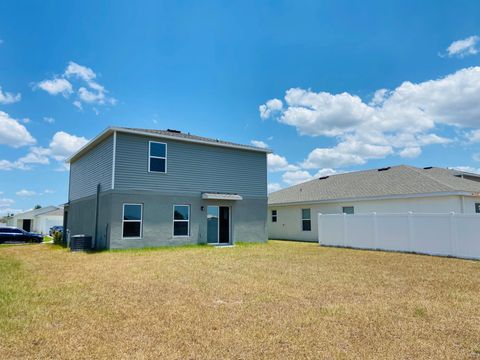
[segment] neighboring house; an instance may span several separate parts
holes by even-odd
[[[230,244],[236,242],[262,242],[267,240],[267,150],[188,134],[173,130],[155,130],[109,127],[87,144],[69,159],[70,171],[69,201],[65,208],[65,226],[70,236],[82,234],[93,237],[94,247],[98,249],[115,249],[190,244]]]
[[[403,166],[398,166],[322,177],[269,194],[269,217],[268,222],[269,238],[311,241],[318,241],[318,231],[317,222],[319,213],[325,214],[382,213],[404,213],[408,212],[421,213],[480,213],[480,175],[453,170],[432,167],[420,168]]]
[[[41,208],[32,210],[25,212],[16,214],[8,218],[7,225],[17,227],[25,230],[26,231],[44,234],[48,234],[51,227],[63,224],[63,208],[55,206],[47,206]]]

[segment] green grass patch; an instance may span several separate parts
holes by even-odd
[[[414,309],[414,315],[417,317],[425,317],[427,313],[426,310],[426,309],[418,307]]]
[[[28,299],[31,299],[33,281],[27,270],[23,266],[21,262],[10,257],[0,256],[0,320],[0,334],[7,334],[23,327],[27,325],[29,317],[28,315],[30,306]]]

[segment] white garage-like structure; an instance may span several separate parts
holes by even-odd
[[[63,225],[63,208],[55,206],[48,206],[32,210],[25,212],[16,214],[7,220],[7,225],[17,227],[32,232],[43,234],[48,234],[51,227]]]

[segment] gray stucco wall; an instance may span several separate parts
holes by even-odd
[[[70,164],[69,201],[75,200],[92,195],[96,194],[96,186],[100,183],[103,191],[111,189],[112,177],[113,149],[113,136],[110,136],[100,143],[94,148],[74,162]]]
[[[183,142],[170,139],[166,140],[150,137],[120,133],[117,133],[116,161],[115,172],[115,190],[144,190],[161,191],[165,193],[187,193],[218,192],[235,193],[251,196],[267,196],[267,170],[265,153]],[[148,173],[149,140],[167,143],[167,173]]]
[[[67,228],[70,232],[70,235],[76,235],[83,234],[95,238],[95,222],[96,200],[96,195],[70,202],[68,209],[68,219]],[[107,249],[110,232],[111,212],[111,192],[105,192],[100,194],[99,201],[99,208],[97,242],[94,247],[97,249]]]
[[[207,205],[214,205],[231,206],[231,231],[233,242],[262,242],[267,240],[266,218],[267,210],[267,198],[246,198],[240,201],[221,201],[203,200],[200,195],[164,195],[156,193],[138,191],[133,193],[114,192],[111,196],[111,218],[110,249],[117,249],[139,247],[172,246],[190,244],[203,244],[207,242]],[[143,203],[143,239],[122,239],[122,215],[123,203]],[[184,204],[190,205],[190,237],[173,237],[173,208],[175,204],[179,205]],[[205,210],[200,210],[203,205]]]
[[[203,244],[207,242],[207,205],[214,205],[231,206],[231,232],[233,242],[263,242],[267,240],[266,216],[267,212],[267,198],[255,197],[246,198],[240,201],[223,201],[203,200],[200,195],[167,195],[145,191],[121,192],[109,191],[100,195],[100,204],[97,249],[117,249],[195,244]],[[80,234],[93,235],[95,222],[95,195],[87,198],[70,202],[68,225],[71,235]],[[143,233],[141,239],[122,239],[122,212],[124,203],[136,203],[143,204]],[[185,204],[190,205],[190,237],[173,237],[173,205],[182,205]],[[203,205],[205,210],[200,210]]]

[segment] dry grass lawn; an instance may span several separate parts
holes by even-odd
[[[326,248],[313,244],[271,241],[267,244],[224,248],[198,247],[136,251],[106,252],[90,254],[72,253],[53,245],[39,245],[0,247],[0,358],[113,359],[119,358],[140,359],[344,359],[372,358],[385,359],[441,359],[445,358],[480,359],[480,262],[406,254]]]

